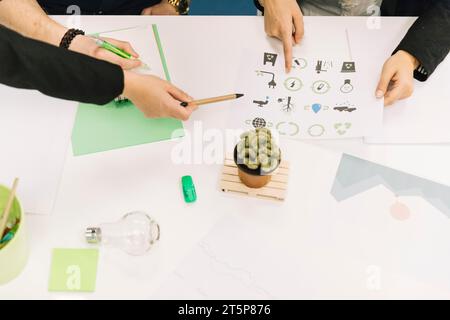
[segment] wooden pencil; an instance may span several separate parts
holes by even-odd
[[[237,99],[244,96],[244,94],[230,94],[232,95],[228,95],[217,97],[209,98],[197,100],[190,102],[183,102],[182,101],[181,106],[186,107],[191,105],[195,105],[199,106],[207,104],[215,103],[220,102]]]

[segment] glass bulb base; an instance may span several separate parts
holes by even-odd
[[[88,243],[93,244],[97,244],[101,242],[101,229],[97,227],[90,227],[86,229],[85,234],[85,238]]]

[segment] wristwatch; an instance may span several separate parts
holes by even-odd
[[[167,0],[169,4],[171,4],[176,10],[180,15],[187,15],[189,11],[190,0]]]

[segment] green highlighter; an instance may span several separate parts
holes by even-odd
[[[192,203],[196,201],[197,197],[195,188],[192,177],[190,176],[183,176],[181,180],[182,184],[183,193],[185,202],[188,203]]]
[[[131,54],[121,49],[106,41],[96,37],[93,37],[93,38],[98,46],[115,54],[123,58],[128,59],[132,59],[133,57]]]

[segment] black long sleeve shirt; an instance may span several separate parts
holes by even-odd
[[[161,2],[161,0],[38,0],[38,2],[45,11],[51,15],[57,15],[74,14],[74,6],[76,6],[81,10],[75,14],[92,15],[137,15],[141,14],[142,10],[148,7],[152,6]]]
[[[421,62],[421,68],[415,71],[414,75],[417,80],[424,81],[432,74],[440,63],[445,59],[449,52],[450,48],[450,0],[384,0],[381,9],[382,16],[417,16],[419,17],[412,26],[394,52],[401,50],[408,52]]]
[[[105,104],[111,101],[122,93],[124,88],[124,76],[121,67],[80,54],[55,47],[45,43],[24,37],[0,25],[0,83],[13,87],[37,90],[47,95],[68,100],[73,100],[86,103]]]

